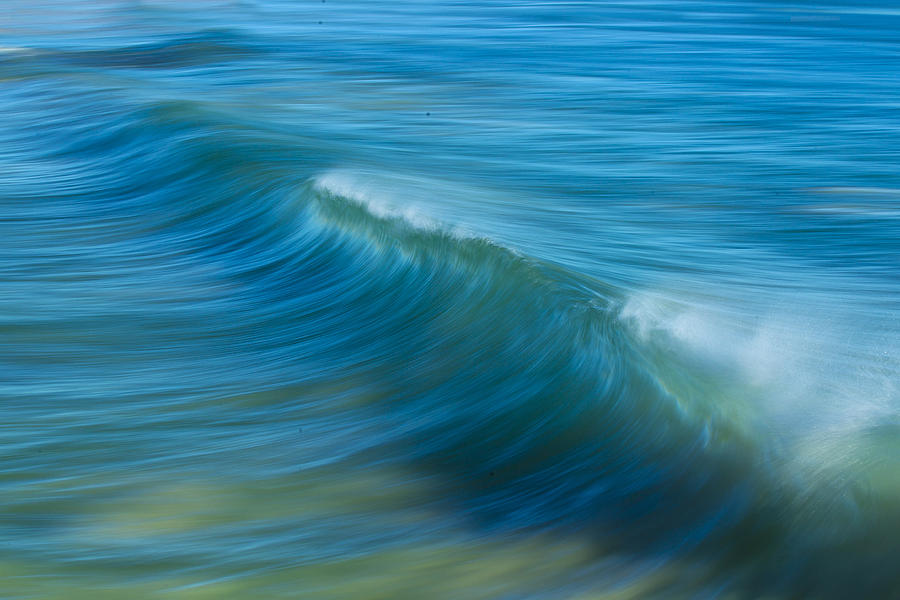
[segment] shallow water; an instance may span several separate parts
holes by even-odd
[[[37,1],[4,12],[0,24],[0,596],[15,598],[579,598],[900,598],[900,174],[900,12],[889,3],[675,2],[471,2],[91,1],[72,3]]]

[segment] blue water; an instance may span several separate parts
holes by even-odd
[[[389,598],[393,599],[900,598],[900,8],[890,2],[398,2],[246,0],[40,0],[6,5],[0,18],[0,596],[6,598]]]

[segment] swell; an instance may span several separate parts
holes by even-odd
[[[439,223],[415,223],[400,214],[378,213],[359,199],[333,192],[317,180],[333,159],[318,140],[281,135],[256,125],[236,123],[189,103],[162,103],[103,117],[103,126],[61,143],[49,158],[67,158],[70,176],[42,184],[47,212],[69,195],[90,196],[75,212],[68,226],[96,224],[95,243],[128,250],[109,254],[107,268],[126,269],[139,255],[169,264],[204,266],[222,291],[219,296],[191,300],[219,318],[179,324],[166,332],[168,348],[190,347],[192,338],[214,338],[219,353],[238,357],[237,373],[262,370],[285,387],[341,382],[359,400],[349,406],[335,400],[333,409],[341,420],[377,420],[378,436],[360,440],[341,460],[366,462],[368,455],[408,463],[441,475],[447,482],[443,504],[473,517],[473,526],[495,531],[532,529],[587,532],[598,540],[598,552],[697,560],[709,568],[708,585],[729,587],[752,598],[768,590],[807,597],[881,596],[899,583],[887,564],[897,543],[888,536],[900,521],[895,507],[850,485],[798,477],[783,470],[777,445],[727,385],[721,385],[637,340],[619,318],[624,292],[479,236],[460,236]],[[861,569],[878,575],[860,583],[856,575]]]
[[[883,557],[894,544],[882,524],[897,522],[897,511],[886,508],[886,498],[839,474],[818,473],[814,478],[792,471],[777,442],[735,389],[740,382],[717,383],[696,367],[638,342],[621,320],[622,291],[481,237],[457,234],[440,224],[371,208],[364,199],[339,195],[314,179],[300,190],[302,217],[298,226],[304,234],[350,253],[354,266],[329,301],[350,323],[362,325],[363,336],[381,338],[376,348],[366,349],[363,370],[368,381],[378,381],[376,410],[396,429],[388,443],[397,445],[403,458],[445,475],[452,482],[449,503],[489,530],[547,529],[591,533],[605,552],[632,553],[639,556],[692,557],[712,566],[712,583],[727,573],[736,589],[753,596],[771,591],[815,597],[841,597],[862,591],[877,594],[896,586]],[[388,302],[361,315],[342,313],[359,295]],[[854,573],[875,566],[881,577],[860,582]]]

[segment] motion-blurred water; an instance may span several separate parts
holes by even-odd
[[[900,11],[894,2],[412,2],[310,1],[8,0],[0,10],[0,592],[3,598],[578,598],[900,598]]]

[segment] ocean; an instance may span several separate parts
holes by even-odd
[[[14,599],[656,599],[898,599],[900,593],[900,9],[889,1],[541,1],[7,0],[0,12],[0,597]]]

